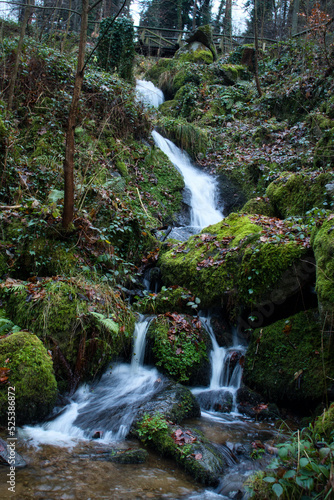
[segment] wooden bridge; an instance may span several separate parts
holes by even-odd
[[[136,45],[136,51],[141,54],[162,57],[172,57],[178,49],[187,43],[186,41],[190,36],[192,32],[181,30],[165,28],[159,28],[135,26],[137,36]],[[235,48],[240,45],[254,42],[254,37],[250,36],[227,36],[222,33],[213,33],[213,40],[218,53],[225,53]],[[265,38],[259,38],[259,44],[263,46],[268,43],[277,43],[277,40]]]

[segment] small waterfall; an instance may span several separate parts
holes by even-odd
[[[217,188],[215,179],[199,169],[194,167],[187,153],[179,149],[174,143],[160,135],[157,131],[153,131],[152,136],[157,147],[165,153],[184,178],[185,186],[189,191],[191,196],[190,203],[190,225],[185,230],[178,228],[174,229],[169,237],[183,240],[187,239],[191,234],[195,234],[205,227],[219,222],[223,217],[222,213],[216,208],[216,194]],[[160,89],[154,86],[152,82],[137,80],[136,91],[138,96],[143,102],[152,106],[157,107],[163,102],[163,94]]]
[[[53,420],[37,426],[25,426],[21,432],[26,437],[30,438],[35,445],[50,444],[57,446],[74,446],[77,440],[91,439],[97,436],[103,443],[122,441],[127,435],[138,410],[144,402],[152,398],[154,394],[160,391],[163,386],[163,378],[156,368],[147,368],[142,366],[145,349],[145,340],[148,327],[152,318],[141,317],[135,326],[133,356],[131,364],[121,363],[106,371],[97,384],[83,385],[75,393],[70,404]]]
[[[245,347],[239,344],[238,339],[236,334],[233,335],[233,345],[229,347],[219,347],[209,318],[200,317],[202,324],[209,334],[212,344],[212,350],[210,355],[211,361],[211,379],[208,389],[198,388],[193,391],[202,407],[206,410],[221,410],[224,412],[230,410],[236,413],[236,395],[237,391],[240,387],[242,375],[242,367],[239,360],[245,351]]]
[[[137,80],[136,83],[136,88],[135,88],[137,95],[143,103],[147,106],[151,106],[156,108],[164,102],[164,97],[163,93],[159,88],[155,87],[153,83],[149,81],[141,80]]]
[[[219,222],[223,217],[220,211],[217,210],[215,201],[216,195],[216,184],[213,177],[198,169],[193,166],[189,157],[186,152],[182,151],[171,141],[163,137],[157,132],[153,130],[152,135],[156,145],[165,153],[173,164],[180,172],[184,179],[186,188],[188,188],[191,194],[191,225],[198,231],[209,225]]]

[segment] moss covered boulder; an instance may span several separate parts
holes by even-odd
[[[186,40],[188,44],[198,42],[202,44],[206,47],[210,49],[214,60],[217,58],[216,50],[213,39],[213,35],[212,26],[208,25],[203,25],[198,27]]]
[[[144,444],[154,449],[160,454],[176,461],[178,465],[200,483],[214,486],[218,484],[220,475],[226,464],[226,462],[218,448],[207,440],[200,431],[191,427],[183,427],[174,424],[158,411],[153,414],[145,414],[136,424],[134,432]]]
[[[0,295],[8,316],[13,322],[21,327],[34,331],[52,353],[57,379],[61,390],[69,389],[73,390],[82,378],[89,379],[100,373],[113,358],[129,351],[131,347],[131,340],[135,319],[133,314],[118,294],[107,286],[78,279],[57,276],[53,278],[43,279],[33,282],[25,282],[9,279],[0,286]]]
[[[318,296],[320,314],[325,326],[327,330],[332,331],[334,326],[334,245],[334,216],[332,213],[319,227],[315,227],[313,231],[311,241],[316,261],[316,289]]]
[[[329,338],[323,336],[316,312],[312,310],[299,313],[286,320],[281,320],[271,325],[253,332],[250,344],[246,355],[243,380],[246,385],[262,394],[268,401],[287,406],[306,412],[326,397],[328,378],[334,378],[334,351]]]
[[[200,42],[194,41],[179,49],[175,55],[178,59],[184,62],[200,63],[205,64],[210,64],[214,61],[212,52],[210,49]]]
[[[296,215],[303,215],[308,211],[315,207],[322,208],[329,201],[325,186],[333,180],[333,175],[330,173],[308,172],[298,173],[284,172],[274,181],[269,185],[266,191],[266,197],[268,197],[277,217],[285,218]]]
[[[248,214],[259,214],[264,215],[270,217],[274,217],[276,212],[270,201],[269,197],[259,197],[255,198],[252,198],[242,207],[241,212]]]
[[[326,439],[330,438],[333,432],[334,428],[334,403],[332,403],[327,410],[326,410],[319,416],[317,418],[314,425],[314,430],[316,434],[322,436]]]
[[[191,314],[198,310],[200,304],[200,300],[192,294],[189,290],[175,285],[175,286],[167,287],[163,286],[159,293],[148,293],[141,299],[132,306],[140,312],[146,314],[164,314],[170,311],[181,313]]]
[[[153,363],[165,373],[176,381],[188,383],[194,385],[208,385],[210,374],[210,366],[207,354],[211,346],[210,338],[202,328],[201,323],[198,318],[175,313],[159,314],[151,323],[147,334],[153,357]]]
[[[16,332],[4,338],[0,339],[0,369],[8,379],[7,382],[0,385],[0,424],[7,427],[8,419],[7,413],[9,401],[8,396],[9,392],[15,395],[15,404],[16,424],[21,425],[42,420],[52,409],[57,395],[57,385],[53,370],[53,365],[52,360],[42,343],[34,334],[26,332]]]
[[[201,299],[201,307],[229,305],[229,316],[236,315],[239,307],[253,308],[265,300],[271,299],[274,303],[279,290],[281,303],[299,289],[300,282],[296,265],[301,258],[305,259],[309,252],[309,240],[300,227],[277,219],[254,215],[232,214],[219,223],[206,228],[198,235],[191,237],[187,242],[166,244],[159,257],[163,280],[168,284],[177,283],[189,289],[193,294]]]

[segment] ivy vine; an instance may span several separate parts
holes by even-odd
[[[101,24],[100,36],[99,36],[97,53],[98,65],[106,71],[117,71],[120,77],[128,81],[132,81],[133,77],[133,65],[135,53],[134,40],[134,32],[133,21],[125,17],[119,18],[114,21],[112,16],[103,20]]]

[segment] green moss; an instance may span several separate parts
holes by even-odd
[[[201,234],[190,238],[186,243],[180,243],[171,247],[163,247],[159,259],[163,278],[167,285],[176,282],[190,290],[193,294],[201,299],[201,307],[209,307],[221,304],[228,301],[230,305],[242,304],[248,306],[256,304],[275,288],[280,278],[287,269],[302,256],[306,254],[307,250],[291,233],[291,241],[282,239],[270,230],[271,221],[265,217],[232,214],[221,222],[204,229]],[[287,225],[286,231],[290,232]]]
[[[171,59],[164,58],[160,58],[145,74],[145,79],[147,80],[151,80],[154,84],[158,85],[160,75],[171,67],[172,61]]]
[[[34,332],[53,353],[57,379],[62,383],[62,388],[66,388],[66,384],[71,376],[88,379],[101,372],[111,360],[129,348],[134,325],[134,316],[118,295],[106,287],[83,281],[68,280],[57,277],[56,279],[43,280],[35,285],[16,282],[14,286],[4,284],[0,291],[9,318],[15,323]],[[70,377],[69,369],[72,373]]]
[[[242,208],[241,211],[242,213],[253,214],[259,214],[271,217],[275,216],[275,211],[270,202],[269,198],[261,197],[257,197],[259,198],[253,198],[248,201]]]
[[[254,331],[246,356],[244,372],[244,382],[251,388],[259,392],[270,401],[296,408],[301,411],[307,412],[310,405],[315,406],[321,399],[326,397],[326,378],[334,376],[334,362],[333,349],[328,338],[322,338],[320,326],[315,311],[300,312],[286,320],[281,320],[269,326]]]
[[[16,388],[10,391],[15,395],[15,404],[16,424],[21,425],[42,420],[51,410],[54,404],[57,393],[57,386],[53,371],[53,364],[51,359],[42,343],[35,335],[25,332],[17,332],[0,340],[0,367],[5,367],[9,369],[8,376],[8,384],[0,384],[0,423],[7,427],[8,419],[8,396],[11,386]]]
[[[115,164],[119,172],[122,176],[122,177],[127,178],[128,176],[128,170],[126,165],[123,161],[119,160],[116,160]]]
[[[320,310],[322,317],[330,327],[332,329],[334,322],[334,265],[334,223],[332,214],[320,227],[315,227],[313,231],[311,241],[316,261],[316,290],[318,295]]]
[[[187,53],[184,53],[179,56],[179,60],[183,62],[197,63],[197,64],[201,63],[210,64],[213,62],[213,56],[211,51],[207,49],[203,48],[199,48],[195,50]]]
[[[177,314],[168,313],[164,315],[158,315],[151,323],[148,332],[148,338],[152,338],[153,342],[153,351],[155,359],[155,364],[175,380],[181,382],[186,382],[197,373],[202,363],[207,360],[207,347],[196,319]]]
[[[134,304],[135,309],[144,314],[163,314],[171,311],[192,314],[199,308],[200,300],[192,295],[190,291],[184,288],[175,286],[169,288],[163,287],[160,293],[156,294],[154,293],[150,293],[145,297]]]
[[[277,216],[284,218],[295,215],[303,215],[308,211],[315,207],[322,208],[326,200],[326,194],[325,185],[330,182],[333,178],[330,173],[299,173],[283,172],[279,178],[271,183],[266,190],[266,194],[274,208]]]
[[[319,435],[324,437],[326,439],[330,438],[333,433],[334,427],[334,403],[332,403],[329,408],[322,413],[316,420],[314,426],[314,432]]]
[[[171,140],[175,141],[180,148],[185,150],[193,157],[202,152],[205,152],[207,146],[208,138],[206,130],[188,122],[184,119],[180,118],[175,119],[170,117],[160,118],[158,122],[158,128],[161,132],[164,135]]]

